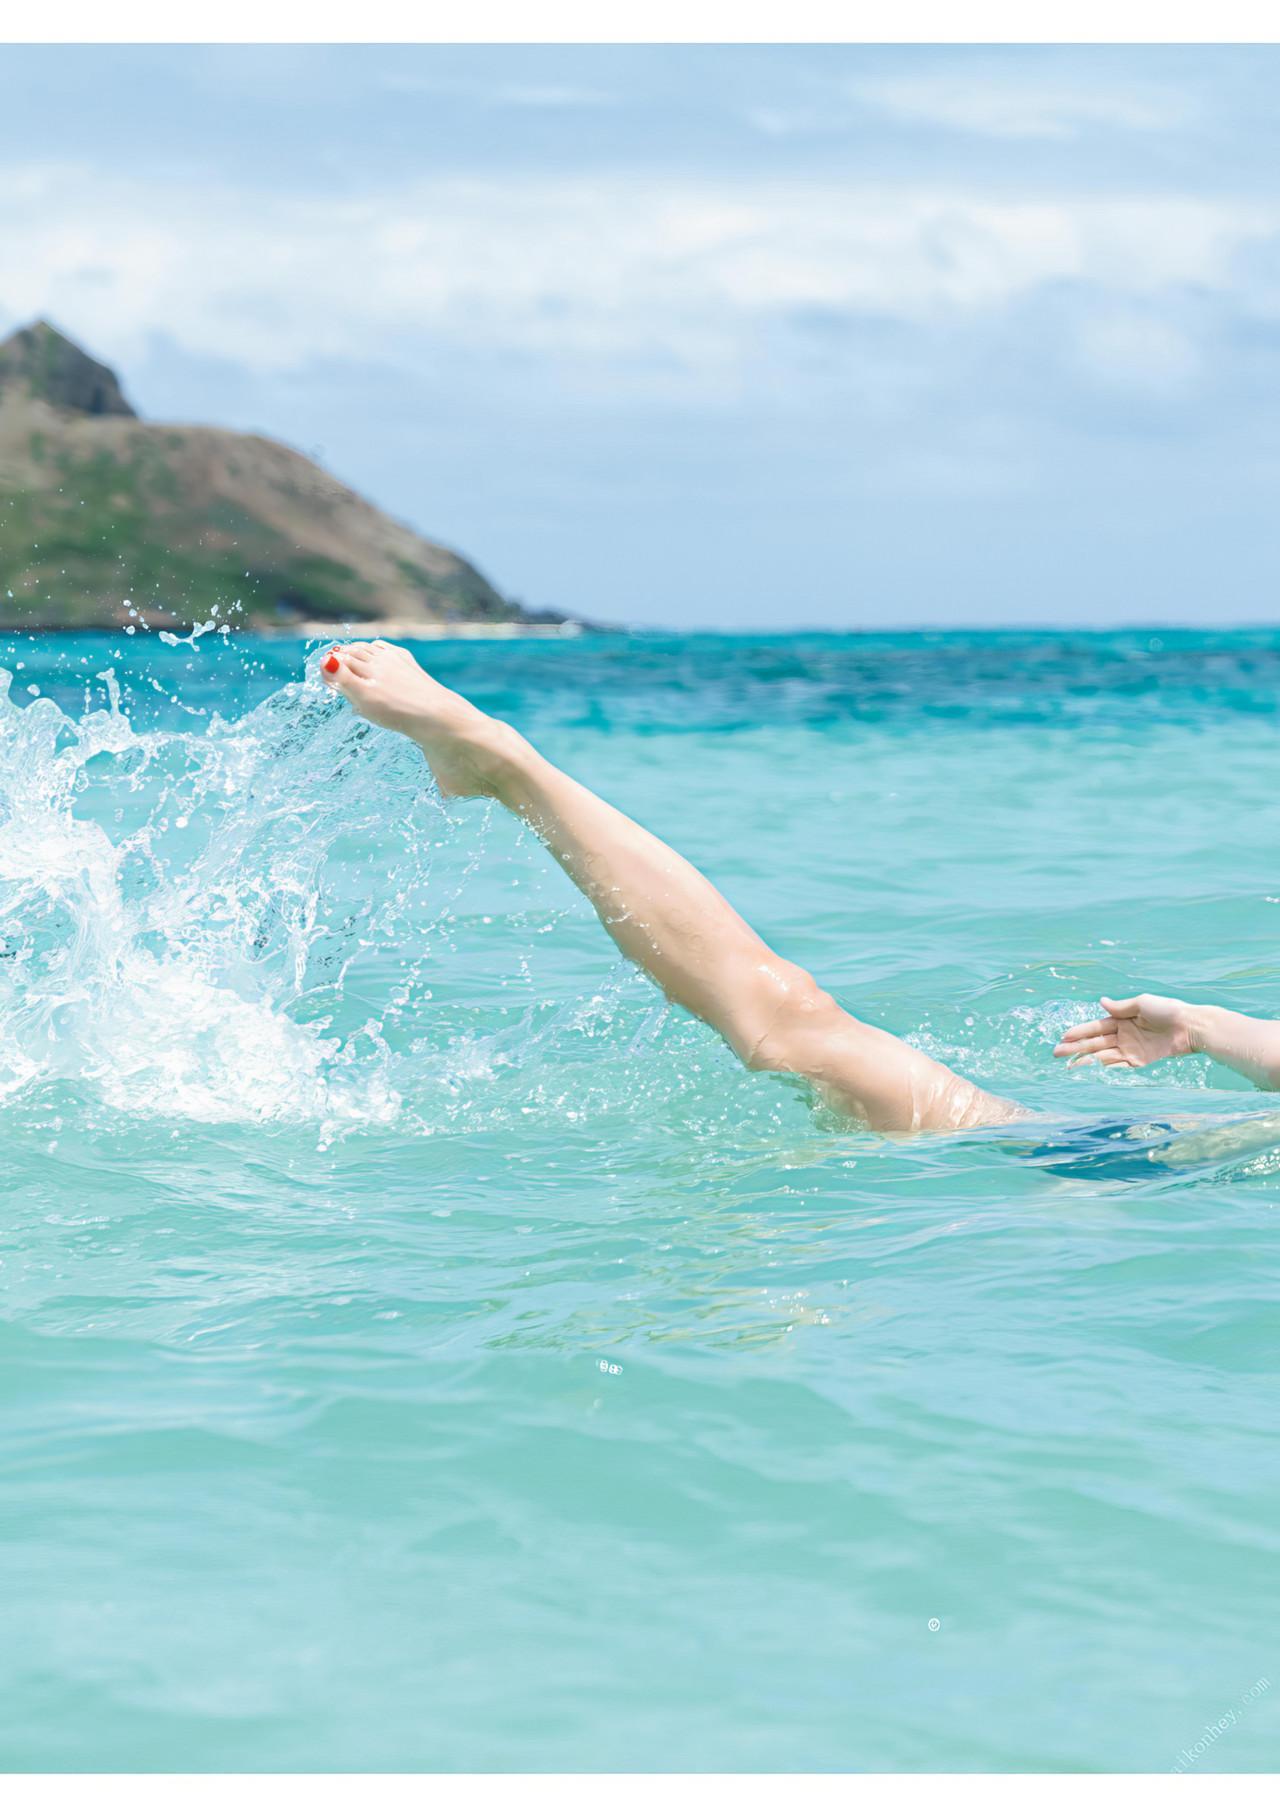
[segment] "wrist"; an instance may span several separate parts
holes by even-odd
[[[1187,1004],[1185,1025],[1189,1052],[1213,1054],[1214,1050],[1221,1045],[1225,1021],[1229,1012],[1215,1005],[1207,1004]]]

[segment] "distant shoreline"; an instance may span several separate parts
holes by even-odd
[[[355,638],[381,638],[404,641],[454,640],[571,639],[597,628],[574,621],[555,623],[496,621],[433,623],[399,620],[366,620],[336,624],[332,621],[299,621],[278,625],[231,623],[236,637],[253,636],[271,640],[349,640]],[[101,635],[114,637],[132,629],[178,631],[178,625],[149,623],[141,616],[128,624],[46,624],[0,625],[0,637]]]
[[[345,635],[393,640],[488,639],[500,640],[525,637],[547,639],[571,638],[582,634],[586,627],[575,621],[548,623],[513,621],[480,621],[449,623],[427,623],[387,619],[362,621],[349,625]],[[272,637],[282,636],[309,639],[336,636],[333,622],[303,621],[278,630],[273,627],[259,628],[256,634]]]

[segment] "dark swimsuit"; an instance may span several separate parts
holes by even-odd
[[[1026,1157],[1062,1174],[1081,1177],[1104,1177],[1133,1180],[1149,1177],[1159,1149],[1171,1138],[1184,1131],[1164,1120],[1103,1120],[1068,1129],[1026,1150]]]

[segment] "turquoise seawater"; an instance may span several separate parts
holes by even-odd
[[[429,664],[700,863],[762,932],[856,1009],[1033,1108],[1040,1127],[891,1142],[824,1124],[785,1080],[745,1074],[710,1032],[659,1003],[532,837],[481,803],[442,808],[414,751],[306,682],[301,644],[127,637],[8,644],[0,748],[0,1766],[11,1769],[1257,1770],[1280,1767],[1280,1640],[1277,1636],[1280,1106],[1199,1059],[1132,1075],[1061,1069],[1050,1045],[1100,994],[1148,987],[1280,1014],[1280,633],[615,639],[429,646]],[[1172,1163],[1159,1134],[1133,1136],[1116,1171],[1052,1165],[1055,1129],[1186,1120],[1194,1132]]]

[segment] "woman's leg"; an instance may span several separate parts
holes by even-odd
[[[412,738],[421,746],[444,794],[494,797],[531,827],[592,904],[619,949],[653,978],[667,996],[718,1030],[747,1067],[805,1077],[830,1105],[874,1129],[897,1132],[957,1128],[1008,1121],[1018,1107],[988,1094],[892,1035],[849,1016],[805,971],[774,953],[696,868],[640,826],[550,764],[517,733],[434,681],[404,649],[378,642],[351,644],[325,658],[321,673],[363,716]]]

